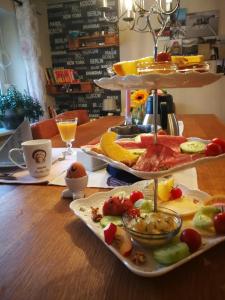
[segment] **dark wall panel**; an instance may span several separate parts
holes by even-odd
[[[106,68],[119,61],[119,46],[115,46],[93,49],[69,50],[68,45],[69,37],[72,32],[76,32],[80,36],[90,36],[98,33],[103,34],[114,32],[118,33],[116,25],[107,23],[103,18],[99,8],[102,4],[102,1],[96,0],[85,0],[81,1],[61,2],[48,5],[48,20],[53,67],[59,67],[72,68],[78,72],[78,76],[81,81],[92,81],[99,78],[107,76]],[[121,108],[121,97],[120,92],[113,92],[101,89],[95,86],[93,94],[85,94],[61,95],[56,97],[57,108],[61,111],[71,109],[83,108],[88,109],[91,117],[98,117],[101,112],[103,98],[112,97],[116,99],[119,113]],[[113,8],[113,14],[117,14],[118,6],[117,8],[118,1],[108,1]]]

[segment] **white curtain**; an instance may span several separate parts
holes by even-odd
[[[47,110],[46,98],[45,81],[45,77],[43,68],[41,62],[41,50],[39,40],[39,29],[37,15],[35,7],[30,2],[30,0],[23,0],[23,5],[21,6],[16,5],[16,16],[18,27],[19,37],[22,54],[26,70],[26,73],[28,89],[29,94],[37,99],[40,103],[46,114]]]
[[[4,86],[7,81],[6,69],[11,63],[11,61],[6,49],[3,38],[3,35],[1,29],[0,27],[0,91],[5,93]]]

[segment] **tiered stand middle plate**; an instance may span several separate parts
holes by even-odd
[[[95,80],[95,83],[102,88],[107,89],[113,90],[132,89],[151,89],[174,88],[199,88],[210,84],[215,82],[223,76],[219,74],[207,72],[202,73],[194,71],[190,71],[183,73],[159,74],[134,75],[124,76],[116,76],[108,78],[102,78],[98,80]],[[97,153],[91,150],[91,147],[85,146],[81,148],[84,152],[88,154],[104,161],[115,167],[126,171],[140,178],[146,179],[157,178],[165,176],[181,170],[187,169],[192,167],[212,160],[216,160],[225,157],[225,153],[220,155],[211,157],[202,157],[196,160],[180,165],[174,167],[167,170],[152,172],[144,172],[135,170],[120,162],[113,160],[106,156],[102,154]],[[207,144],[211,141],[195,138],[189,138],[189,140],[196,139]]]

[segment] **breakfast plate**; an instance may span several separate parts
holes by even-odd
[[[202,87],[212,83],[220,79],[223,75],[209,72],[204,72],[202,73],[194,71],[189,71],[184,73],[174,73],[166,74],[154,73],[142,75],[134,75],[120,76],[116,75],[112,77],[108,78],[103,78],[94,80],[95,84],[102,88],[111,90],[132,89],[153,89],[176,88],[181,88]]]
[[[151,181],[144,180],[136,183],[130,186],[119,187],[107,192],[103,192],[97,193],[92,195],[87,198],[78,199],[71,202],[70,207],[73,211],[91,230],[112,252],[129,270],[138,275],[146,277],[155,277],[160,276],[169,272],[175,269],[179,266],[191,260],[195,257],[206,251],[221,242],[225,240],[225,236],[204,237],[203,242],[201,248],[197,251],[176,263],[169,266],[164,266],[159,264],[154,260],[151,249],[141,247],[138,243],[133,243],[133,247],[135,251],[140,251],[145,254],[146,259],[146,263],[142,265],[135,265],[129,257],[125,257],[121,255],[119,251],[114,247],[105,243],[104,238],[103,230],[100,224],[93,221],[91,215],[91,207],[98,207],[100,210],[100,214],[104,201],[108,198],[118,192],[124,191],[130,193],[135,190],[143,190]],[[198,190],[192,190],[187,187],[182,185],[178,185],[182,190],[185,195],[188,195],[200,201],[202,201],[210,195],[202,191]]]
[[[87,145],[88,146],[82,146],[81,149],[86,153],[94,157],[104,161],[114,167],[128,172],[140,178],[144,179],[148,179],[157,178],[169,175],[175,172],[187,169],[193,167],[194,167],[203,163],[216,160],[223,158],[225,158],[225,153],[215,156],[206,156],[200,157],[192,161],[187,162],[182,164],[176,165],[173,167],[165,170],[157,171],[139,171],[132,168],[119,161],[116,161],[100,153],[93,151],[91,146]],[[191,137],[186,140],[191,141],[198,141],[206,144],[211,143],[209,142],[211,141],[202,139],[195,137]]]

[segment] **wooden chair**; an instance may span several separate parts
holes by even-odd
[[[88,111],[86,110],[74,110],[70,111],[67,111],[57,115],[56,116],[55,118],[63,118],[61,119],[68,118],[73,118],[77,117],[78,119],[78,125],[79,125],[89,122],[90,119],[89,118]]]
[[[43,120],[38,122],[31,125],[31,128],[33,139],[47,139],[51,138],[56,135],[59,134],[58,128],[56,122],[54,118],[50,118],[52,119]]]
[[[55,108],[52,106],[48,106],[48,111],[50,119],[51,118],[55,118],[57,114]]]

